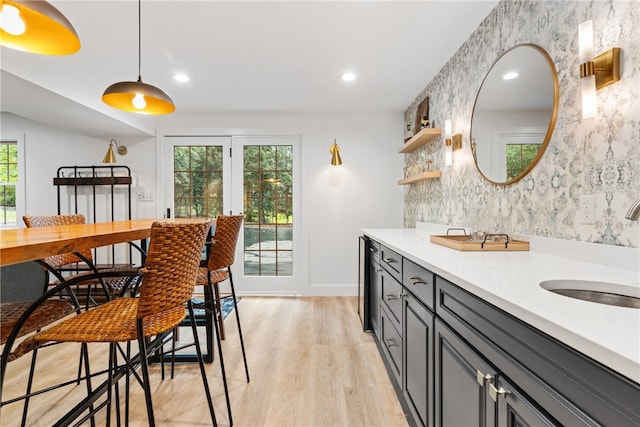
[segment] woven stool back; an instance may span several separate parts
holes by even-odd
[[[28,228],[33,227],[43,227],[63,225],[82,224],[87,223],[83,214],[73,214],[71,215],[30,216],[23,216],[23,221]],[[70,264],[83,262],[83,260],[72,253],[65,254],[57,255],[47,257],[43,260],[54,268],[58,268]],[[92,261],[92,254],[91,250],[79,252],[89,260]]]
[[[220,215],[216,217],[216,223],[213,241],[208,259],[207,270],[213,271],[228,267],[232,265],[234,261],[236,246],[241,226],[243,219],[243,215]]]
[[[142,318],[178,307],[190,299],[194,290],[195,280],[210,222],[208,219],[198,223],[186,223],[154,222],[152,226],[150,245],[144,267],[141,271],[143,276],[138,305],[137,318]]]

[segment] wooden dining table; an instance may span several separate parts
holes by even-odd
[[[139,240],[144,241],[151,236],[151,227],[154,222],[191,223],[201,223],[202,219],[180,219],[144,219],[128,220],[100,223],[77,224],[0,230],[0,266],[4,266],[42,259],[49,256],[74,252],[80,252],[98,247]],[[65,425],[72,420],[76,419],[102,395],[107,391],[106,381],[67,413],[56,425]],[[204,358],[211,362],[213,353],[211,332],[207,330],[207,344],[208,354]],[[125,369],[116,376],[116,380],[127,373]],[[215,225],[215,219],[211,219],[211,225]],[[162,338],[155,338],[160,343]]]
[[[0,230],[0,266],[42,259],[48,256],[82,251],[108,245],[147,239],[151,234],[151,226],[155,221],[185,223],[200,221],[202,219],[140,219],[98,223],[77,224]],[[211,220],[213,225],[216,220]]]

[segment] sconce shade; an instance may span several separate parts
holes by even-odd
[[[340,149],[336,142],[335,138],[333,144],[330,148],[330,153],[332,154],[331,165],[336,166],[338,166],[342,164],[342,160],[339,151]]]
[[[444,129],[445,139],[451,139],[452,133],[452,123],[450,119],[446,119],[445,122]]]
[[[110,163],[108,164],[116,163],[116,160],[115,155],[112,148],[112,145],[110,144],[107,152],[103,159],[102,163]]]
[[[113,145],[115,144],[119,155],[125,155],[127,154],[127,150],[126,146],[118,145],[115,139],[111,139],[108,149],[108,150],[104,157],[102,162],[105,163],[116,163],[116,158],[113,149]]]
[[[592,21],[586,21],[579,24],[579,56],[581,84],[582,110],[582,117],[585,119],[594,118],[597,114],[596,85],[596,79],[594,66],[593,33],[593,25]]]
[[[123,111],[155,115],[172,113],[175,109],[173,102],[169,96],[160,89],[156,87],[142,82],[140,78],[136,82],[130,81],[124,81],[113,84],[106,89],[102,95],[102,99],[106,104]],[[136,96],[143,96],[144,102],[136,108],[137,101],[133,101]]]
[[[449,144],[445,146],[445,165],[448,166],[452,166],[453,160],[453,144]]]
[[[47,55],[66,55],[76,53],[80,48],[80,41],[74,28],[64,15],[57,9],[46,1],[40,0],[1,0],[0,7],[0,45],[14,49],[31,53]]]

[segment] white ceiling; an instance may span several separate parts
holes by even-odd
[[[142,5],[142,43],[141,74],[144,82],[160,87],[174,100],[177,113],[249,112],[329,112],[404,111],[413,100],[496,5],[497,1],[237,1],[143,0]],[[74,25],[83,46],[77,54],[58,57],[42,56],[1,48],[1,110],[92,136],[134,135],[151,134],[161,118],[120,112],[102,103],[101,96],[106,87],[118,81],[135,81],[138,76],[138,9],[136,0],[78,0],[74,1],[51,1]],[[172,80],[172,74],[180,71],[191,75],[190,83],[180,84]],[[348,69],[359,76],[354,82],[343,82],[339,76]]]

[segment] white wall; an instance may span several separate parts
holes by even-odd
[[[384,227],[402,227],[404,189],[396,183],[402,171],[403,158],[397,151],[403,139],[403,115],[399,113],[316,114],[175,114],[159,118],[157,124],[157,141],[161,142],[163,135],[248,135],[290,134],[301,135],[302,145],[301,153],[303,244],[303,263],[308,267],[308,281],[300,286],[301,293],[309,295],[355,295],[357,291],[357,237],[361,228]],[[108,145],[108,141],[82,136],[9,114],[2,113],[1,137],[5,139],[17,134],[25,134],[27,174],[27,214],[53,214],[57,211],[55,186],[51,183],[58,167],[73,165],[99,165]],[[130,167],[133,175],[134,199],[137,192],[151,194],[152,202],[133,202],[133,218],[161,217],[165,207],[162,202],[161,171],[157,171],[156,140],[114,136],[118,143],[128,147],[128,155],[118,158],[119,163]],[[331,167],[329,148],[336,137],[344,163],[340,168]]]

